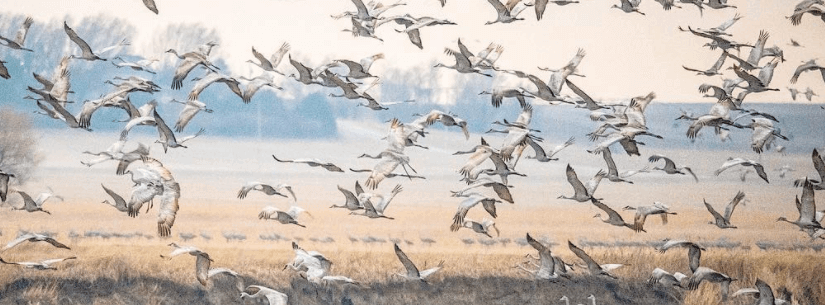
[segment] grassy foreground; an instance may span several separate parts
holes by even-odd
[[[235,249],[227,247],[205,248],[215,261],[211,267],[227,267],[240,273],[247,285],[256,284],[267,286],[288,294],[292,304],[564,304],[558,298],[567,295],[573,304],[591,304],[587,297],[593,293],[598,304],[720,304],[718,285],[703,283],[697,290],[689,291],[645,285],[651,270],[657,267],[670,271],[688,273],[686,253],[677,250],[662,255],[650,248],[585,248],[598,262],[621,262],[629,265],[613,272],[620,280],[596,278],[577,272],[571,279],[554,282],[534,280],[512,266],[526,259],[521,255],[484,253],[478,249],[468,254],[443,254],[419,247],[407,248],[408,255],[423,269],[444,260],[444,269],[435,275],[429,283],[403,282],[391,276],[402,268],[391,249],[391,244],[366,249],[362,246],[348,247],[353,249],[322,250],[334,263],[332,274],[350,276],[362,285],[316,287],[295,273],[281,268],[293,256],[285,241],[262,249]],[[76,255],[78,259],[64,263],[55,271],[24,270],[13,266],[0,266],[0,304],[243,304],[231,278],[215,277],[204,287],[194,277],[194,258],[187,256],[168,261],[158,257],[169,250],[164,246],[140,246],[101,242],[75,246],[63,256]],[[781,251],[709,249],[703,257],[703,265],[722,271],[737,279],[731,286],[731,292],[744,287],[752,287],[757,276],[777,289],[784,286],[790,290],[799,304],[825,304],[825,278],[821,271],[825,266],[822,254],[812,251]],[[27,245],[3,254],[6,260],[15,260],[15,253],[26,253],[26,257],[58,257],[62,254],[42,245]],[[573,255],[556,247],[560,255],[568,262],[579,262]],[[751,304],[753,300],[741,297],[724,304]],[[534,252],[526,246],[512,252],[528,254]]]

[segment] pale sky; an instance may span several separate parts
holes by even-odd
[[[454,64],[452,57],[444,54],[444,47],[455,48],[458,37],[475,52],[493,41],[506,48],[496,65],[506,68],[522,70],[549,79],[549,73],[539,71],[536,66],[562,67],[581,47],[588,53],[578,68],[587,78],[575,78],[577,84],[596,99],[623,99],[656,91],[659,101],[691,102],[712,100],[702,98],[697,89],[702,82],[721,82],[719,77],[703,77],[682,69],[682,65],[700,69],[709,68],[721,52],[701,47],[707,40],[676,30],[677,26],[700,28],[714,27],[739,13],[745,17],[729,30],[735,41],[754,43],[762,28],[771,34],[767,46],[777,45],[784,49],[787,61],[777,68],[771,86],[784,91],[751,94],[746,101],[790,101],[790,96],[785,89],[794,70],[800,62],[821,56],[825,47],[825,24],[814,16],[805,16],[801,25],[793,27],[787,18],[797,1],[776,0],[728,1],[740,8],[716,10],[707,8],[701,18],[695,6],[664,11],[658,3],[648,0],[641,3],[641,10],[648,15],[629,14],[609,7],[620,1],[584,0],[578,4],[563,6],[549,5],[542,21],[536,21],[531,7],[519,15],[527,20],[506,24],[483,25],[486,21],[495,20],[495,10],[484,0],[450,0],[443,9],[437,0],[408,0],[406,5],[389,10],[383,16],[409,14],[448,19],[458,24],[421,29],[424,50],[420,50],[410,43],[405,34],[395,32],[401,25],[389,24],[377,30],[377,35],[384,39],[384,43],[369,38],[355,37],[340,30],[351,27],[349,19],[332,20],[331,15],[355,8],[349,0],[277,1],[265,0],[212,1],[156,0],[161,14],[156,15],[145,8],[140,0],[86,0],[81,2],[56,0],[6,0],[0,12],[0,31],[11,37],[19,24],[10,24],[9,16],[29,15],[36,19],[32,31],[43,30],[44,26],[59,28],[64,19],[89,41],[94,34],[78,30],[84,17],[114,19],[135,28],[131,36],[132,46],[122,53],[169,59],[173,56],[161,53],[169,48],[182,48],[180,37],[169,36],[169,25],[196,25],[215,32],[221,44],[214,51],[213,59],[223,59],[231,75],[255,76],[261,70],[244,61],[252,59],[251,46],[267,54],[273,53],[284,41],[292,45],[292,56],[310,66],[316,66],[337,58],[357,59],[381,52],[386,53],[386,59],[375,63],[372,72],[385,77],[385,82],[399,82],[432,90],[429,97],[415,97],[421,102],[431,101],[443,104],[452,104],[463,84],[479,82],[494,86],[514,82],[510,78],[497,76],[491,81],[479,75],[463,75],[451,70],[431,68],[434,63]],[[795,86],[803,90],[808,86],[825,94],[825,85],[817,73],[802,76]],[[320,88],[307,89],[293,84],[279,95],[295,97]],[[62,42],[67,52],[80,52],[66,40]],[[806,47],[796,48],[788,46],[791,37]],[[292,69],[285,60],[279,68],[290,73]],[[1,48],[0,56],[9,57],[10,50]],[[746,57],[750,48],[743,48],[742,57]]]

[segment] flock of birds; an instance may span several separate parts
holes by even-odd
[[[380,76],[370,74],[370,67],[385,56],[379,53],[359,60],[339,59],[312,69],[289,56],[290,45],[285,43],[268,57],[252,47],[253,63],[263,71],[252,79],[227,75],[209,59],[216,42],[208,42],[183,54],[173,49],[166,51],[179,59],[170,87],[177,91],[188,85],[187,76],[199,67],[207,72],[195,78],[185,102],[172,100],[183,105],[173,130],[157,112],[158,103],[153,100],[138,107],[129,99],[132,92],[156,93],[162,88],[152,80],[136,75],[105,81],[114,87],[97,99],[83,102],[77,115],[69,111],[71,87],[71,63],[75,60],[106,62],[140,73],[155,74],[151,66],[158,58],[129,62],[118,56],[104,57],[128,45],[127,39],[107,48],[93,49],[64,21],[65,33],[81,52],[64,56],[51,76],[33,75],[40,87],[28,87],[41,115],[65,122],[68,127],[91,131],[93,113],[104,108],[120,108],[128,115],[117,141],[103,152],[84,152],[97,158],[81,162],[89,167],[109,161],[117,161],[116,175],[129,175],[133,184],[130,196],[125,198],[101,184],[111,199],[103,202],[132,217],[138,217],[145,204],[147,213],[158,198],[157,232],[160,237],[169,237],[179,208],[180,186],[169,169],[149,154],[149,146],[139,142],[133,150],[124,150],[133,128],[156,128],[163,150],[182,148],[205,130],[181,138],[181,134],[197,114],[213,112],[198,96],[208,87],[220,82],[247,104],[262,87],[283,90],[274,80],[277,74],[309,86],[318,85],[343,91],[329,96],[365,101],[359,105],[375,110],[387,110],[392,103],[380,103],[366,92],[380,83]],[[594,194],[603,177],[614,183],[634,184],[630,176],[656,170],[672,175],[689,175],[698,183],[699,179],[691,168],[660,154],[650,154],[648,161],[664,166],[619,172],[611,152],[617,145],[630,156],[641,156],[639,136],[663,139],[647,126],[645,108],[657,98],[654,92],[612,104],[596,101],[568,78],[580,75],[577,68],[587,54],[581,49],[566,65],[558,69],[540,68],[551,73],[549,81],[522,71],[502,68],[495,64],[505,49],[494,42],[474,53],[458,39],[457,50],[446,48],[444,52],[455,59],[454,65],[436,64],[462,73],[492,77],[497,74],[510,74],[532,85],[490,89],[479,94],[491,96],[491,105],[498,108],[507,100],[516,99],[522,110],[518,117],[494,122],[489,132],[507,134],[500,145],[492,145],[482,137],[477,145],[454,155],[470,155],[458,172],[467,185],[450,195],[461,199],[449,230],[467,229],[489,237],[498,234],[496,204],[516,202],[510,191],[510,176],[524,176],[515,169],[528,146],[535,154],[525,158],[541,162],[557,161],[557,153],[574,143],[574,137],[551,149],[542,146],[538,130],[530,128],[535,103],[567,104],[590,111],[589,117],[599,125],[587,136],[597,144],[587,152],[603,156],[608,171],[602,170],[584,183],[569,163],[564,171],[574,193],[558,197],[593,205],[608,216],[596,215],[604,223],[643,232],[647,216],[660,215],[664,224],[672,213],[666,203],[622,208],[636,212],[631,223]],[[707,40],[705,46],[722,51],[717,61],[707,70],[684,68],[703,76],[725,75],[731,69],[737,78],[724,79],[722,84],[702,83],[698,91],[717,100],[704,115],[683,114],[677,119],[691,122],[685,136],[694,140],[704,128],[712,128],[722,141],[730,138],[731,129],[752,129],[750,147],[756,154],[783,148],[775,139],[790,140],[773,124],[779,121],[771,114],[743,107],[746,96],[779,89],[769,87],[775,67],[786,59],[779,46],[767,47],[768,31],[761,31],[754,45],[735,42],[726,31],[742,17],[738,15],[713,29],[679,29]],[[387,211],[390,203],[404,188],[398,183],[387,194],[375,191],[385,179],[423,179],[404,149],[427,149],[419,141],[434,123],[460,128],[469,141],[468,122],[452,113],[434,110],[406,122],[396,119],[389,120],[385,149],[376,155],[365,154],[360,157],[378,159],[372,169],[348,169],[353,172],[368,172],[363,186],[356,180],[354,192],[338,186],[345,199],[343,204],[330,207],[346,209],[352,214],[372,218],[394,219]],[[375,28],[394,21],[417,47],[424,49],[419,31],[428,26],[456,25],[449,20],[405,14],[392,17],[380,17],[385,12],[404,3],[386,4],[353,0],[356,10],[331,17],[351,19],[353,35],[377,39]],[[567,248],[586,265],[569,264],[551,252],[550,247],[526,234],[526,240],[538,252],[538,256],[516,267],[537,279],[560,281],[570,277],[574,268],[581,268],[593,276],[617,278],[609,272],[623,264],[600,264],[570,241]],[[731,277],[700,264],[702,246],[687,240],[671,240],[659,249],[663,252],[675,248],[688,249],[690,275],[654,269],[649,283],[695,290],[702,281],[721,283],[723,300],[727,299]],[[235,277],[241,298],[265,298],[272,304],[286,304],[287,295],[257,284],[245,287],[241,275],[227,268],[212,268],[208,253],[195,247],[171,244],[172,252],[163,258],[170,259],[185,254],[196,257],[196,278],[203,286],[216,275]],[[815,209],[814,192],[825,188],[825,163],[815,148],[811,156],[820,180],[803,178],[794,182],[804,190],[796,203],[800,215],[796,221],[778,218],[795,225],[813,239],[825,238],[825,230],[820,223],[823,213]],[[236,197],[244,199],[253,191],[290,198],[289,208],[263,207],[258,218],[304,227],[298,220],[304,212],[291,185],[250,181],[242,186]],[[319,252],[304,250],[293,242],[295,258],[284,266],[299,273],[312,283],[362,285],[349,277],[331,274],[332,262]],[[523,21],[517,15],[531,5],[540,21],[548,4],[566,5],[579,2],[563,0],[508,1],[488,0],[498,15],[487,24]],[[4,203],[11,192],[19,195],[25,204],[13,209],[49,213],[42,207],[49,198],[61,198],[48,191],[33,199],[23,190],[8,188],[15,174],[0,171],[0,198]],[[733,294],[755,296],[760,304],[792,304],[786,289],[775,299],[769,284],[757,279],[755,288],[745,288]],[[406,271],[397,275],[408,280],[423,281],[442,268],[442,264],[421,271],[396,243],[393,250]],[[721,215],[709,203],[703,202],[714,218],[709,223],[723,229],[735,229],[730,216],[746,195],[739,191]],[[789,18],[795,26],[808,14],[825,18],[823,0],[802,0]],[[657,0],[666,11],[683,3],[711,9],[736,8],[722,0]],[[760,162],[743,158],[731,158],[713,173],[717,175],[732,167],[751,167],[768,184],[768,176]],[[331,172],[345,172],[340,166],[314,158],[288,159],[271,155],[276,163],[304,164]],[[25,38],[34,21],[27,17],[13,40],[0,36],[4,46],[14,50],[38,52],[25,47]],[[31,233],[11,241],[2,251],[6,251],[24,242],[47,242],[59,248],[70,248],[47,236]],[[806,72],[819,71],[825,80],[825,68],[811,59],[798,67],[789,82],[793,83]],[[38,269],[55,269],[54,264],[76,257],[35,262],[0,262]],[[628,13],[639,13],[639,0],[623,0],[614,7]],[[473,220],[466,216],[478,204],[494,219]],[[296,72],[289,74],[278,67],[285,57]],[[154,1],[143,0],[149,9],[158,14]],[[741,48],[750,48],[747,59],[738,57]],[[0,64],[0,75],[9,79],[8,71]],[[816,94],[809,88],[804,93],[809,100]],[[562,94],[564,85],[575,95]],[[794,98],[800,91],[788,88]],[[802,47],[797,41],[792,41],[792,47]],[[724,69],[727,60],[736,62]],[[749,117],[750,123],[737,122]]]

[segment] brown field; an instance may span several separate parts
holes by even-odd
[[[0,266],[0,304],[241,304],[230,280],[219,278],[202,287],[194,277],[194,258],[182,257],[167,261],[158,256],[169,252],[168,242],[193,245],[210,253],[214,267],[227,267],[242,274],[247,284],[261,284],[289,294],[291,304],[419,304],[558,304],[562,295],[570,296],[572,304],[590,304],[587,295],[594,294],[598,304],[719,304],[718,286],[703,283],[697,291],[680,291],[644,285],[654,267],[689,274],[686,251],[655,252],[653,245],[665,238],[694,240],[706,246],[701,264],[737,278],[730,290],[752,286],[758,276],[776,289],[787,286],[800,304],[825,304],[825,282],[821,271],[825,264],[821,241],[812,241],[789,224],[776,222],[777,216],[797,217],[792,198],[802,191],[791,186],[792,176],[781,180],[772,169],[787,163],[797,168],[792,177],[812,174],[808,155],[766,155],[763,160],[773,182],[768,185],[752,176],[743,184],[733,171],[714,177],[711,172],[728,157],[728,152],[703,152],[657,151],[691,164],[700,177],[700,184],[685,176],[667,176],[657,173],[634,176],[635,185],[603,182],[596,194],[613,208],[663,201],[676,213],[664,227],[656,217],[648,220],[645,234],[607,225],[592,217],[599,209],[555,197],[573,192],[562,175],[568,161],[587,180],[602,164],[601,157],[578,153],[584,146],[575,145],[561,155],[562,161],[541,164],[523,159],[518,168],[530,178],[512,177],[514,204],[499,204],[497,224],[502,236],[492,239],[464,230],[452,233],[448,229],[460,198],[451,198],[448,191],[462,188],[455,171],[465,159],[448,155],[456,149],[446,142],[431,144],[430,151],[410,151],[415,167],[429,178],[425,181],[387,180],[378,189],[384,193],[400,182],[405,187],[386,212],[396,220],[377,220],[348,215],[347,211],[327,207],[344,201],[335,184],[351,189],[355,180],[366,176],[351,173],[334,174],[306,166],[274,164],[271,153],[297,158],[310,153],[344,148],[340,155],[329,160],[345,167],[371,167],[372,160],[356,159],[361,150],[338,143],[260,143],[205,138],[204,144],[158,156],[182,185],[181,208],[169,239],[156,237],[155,210],[132,219],[99,202],[108,198],[100,187],[102,183],[126,196],[132,184],[127,177],[115,177],[112,163],[85,168],[76,161],[85,158],[78,153],[92,145],[105,147],[110,139],[90,137],[78,145],[50,138],[68,151],[50,151],[37,179],[22,188],[35,194],[49,185],[67,201],[46,203],[52,216],[0,209],[0,241],[12,240],[20,231],[51,232],[73,250],[52,249],[44,245],[23,245],[1,254],[8,262],[74,256],[79,259],[58,265],[59,271],[20,270],[14,266]],[[526,232],[553,245],[553,252],[568,262],[580,262],[565,246],[567,239],[582,247],[599,262],[630,264],[614,272],[620,280],[598,279],[583,274],[555,282],[536,281],[512,267],[536,251],[522,243]],[[293,184],[299,201],[312,215],[298,218],[307,228],[257,220],[257,213],[265,204],[286,208],[290,201],[253,192],[244,201],[235,198],[238,189],[247,180]],[[292,255],[290,241],[297,241],[304,249],[320,251],[335,263],[332,274],[349,276],[363,285],[315,289],[296,273],[280,270]],[[444,263],[444,269],[432,277],[429,285],[401,282],[390,277],[402,268],[391,249],[394,241],[421,267]],[[737,208],[732,222],[740,228],[724,231],[706,223],[712,219],[702,204],[703,197],[720,211],[739,189],[745,192],[750,202]],[[613,154],[621,170],[646,166],[645,159]],[[239,151],[230,158],[207,148],[210,143],[226,143]],[[486,214],[473,209],[468,216],[479,221]],[[749,304],[753,301],[741,297],[725,304]],[[428,139],[446,138],[443,133],[435,132]],[[630,221],[632,213],[619,212]],[[302,153],[296,146],[311,147]],[[381,148],[361,148],[370,152]]]

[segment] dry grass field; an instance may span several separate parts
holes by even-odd
[[[45,204],[52,215],[0,209],[0,240],[7,242],[22,232],[45,232],[68,244],[73,250],[53,249],[43,244],[26,244],[0,254],[8,262],[74,256],[78,259],[59,264],[56,271],[27,270],[8,265],[0,266],[0,304],[242,304],[230,278],[215,278],[204,287],[195,280],[194,259],[188,256],[167,261],[158,256],[170,252],[169,242],[196,246],[211,254],[214,267],[227,267],[240,273],[246,284],[264,285],[286,293],[293,304],[564,304],[558,299],[566,294],[573,304],[590,304],[587,297],[593,293],[598,304],[720,304],[719,285],[704,283],[697,290],[685,291],[645,285],[653,268],[689,274],[685,249],[660,254],[653,248],[665,238],[694,240],[706,247],[701,264],[737,278],[730,290],[753,286],[756,278],[790,290],[799,304],[825,304],[825,283],[821,271],[825,264],[822,241],[813,241],[790,225],[776,221],[777,216],[797,217],[792,198],[802,191],[791,186],[792,177],[780,178],[771,170],[787,162],[799,170],[794,177],[809,175],[810,159],[807,155],[766,155],[764,161],[773,181],[769,185],[752,179],[743,184],[734,172],[713,176],[712,171],[728,157],[727,152],[656,151],[691,164],[701,180],[698,184],[688,177],[652,173],[633,176],[634,184],[615,184],[603,181],[596,195],[612,208],[663,201],[676,213],[664,227],[656,217],[648,220],[645,234],[606,224],[593,217],[598,208],[555,197],[573,192],[562,174],[568,161],[584,178],[593,175],[603,161],[597,156],[577,153],[584,148],[577,145],[561,155],[562,161],[541,164],[524,159],[519,167],[528,177],[513,177],[515,204],[499,204],[496,222],[502,236],[491,239],[468,230],[448,231],[459,200],[447,192],[463,187],[455,171],[465,158],[449,156],[448,143],[431,143],[430,151],[410,153],[416,167],[428,173],[426,181],[393,179],[383,182],[377,191],[386,192],[399,182],[405,187],[385,213],[396,220],[363,218],[328,206],[344,202],[335,185],[349,188],[364,175],[349,173],[340,174],[271,162],[271,153],[297,158],[299,145],[318,151],[344,147],[340,157],[328,160],[349,167],[369,167],[371,162],[352,158],[362,150],[333,143],[260,143],[208,138],[181,154],[158,155],[182,186],[181,208],[169,239],[156,237],[156,208],[133,219],[101,203],[106,197],[101,183],[127,196],[131,183],[128,177],[115,176],[112,164],[87,168],[77,163],[81,147],[56,139],[55,147],[67,147],[72,153],[50,152],[37,180],[24,187],[34,193],[48,185],[67,200]],[[598,262],[628,264],[614,272],[618,280],[590,277],[577,268],[571,280],[537,281],[514,267],[536,252],[523,241],[526,232],[552,245],[552,252],[568,262],[581,263],[565,245],[569,239],[590,253]],[[235,197],[240,186],[248,180],[293,184],[299,203],[311,213],[298,218],[305,228],[256,219],[258,211],[266,204],[286,208],[290,200],[253,193],[243,201]],[[296,273],[281,268],[292,258],[291,241],[297,241],[304,249],[322,251],[334,264],[331,274],[351,277],[361,285],[314,287]],[[391,275],[403,269],[392,250],[396,242],[420,268],[444,264],[427,284],[403,282]],[[703,198],[721,210],[739,189],[745,192],[749,201],[737,209],[732,221],[739,229],[722,230],[706,223],[712,219],[702,204]],[[238,149],[230,161],[205,148],[220,141]],[[645,167],[646,160],[616,154],[616,162],[624,169]],[[85,139],[83,148],[96,141],[105,147],[106,137]],[[751,304],[750,298],[736,298],[724,304]],[[486,215],[473,209],[468,216],[479,221]],[[620,212],[626,220],[632,220],[632,212]]]

